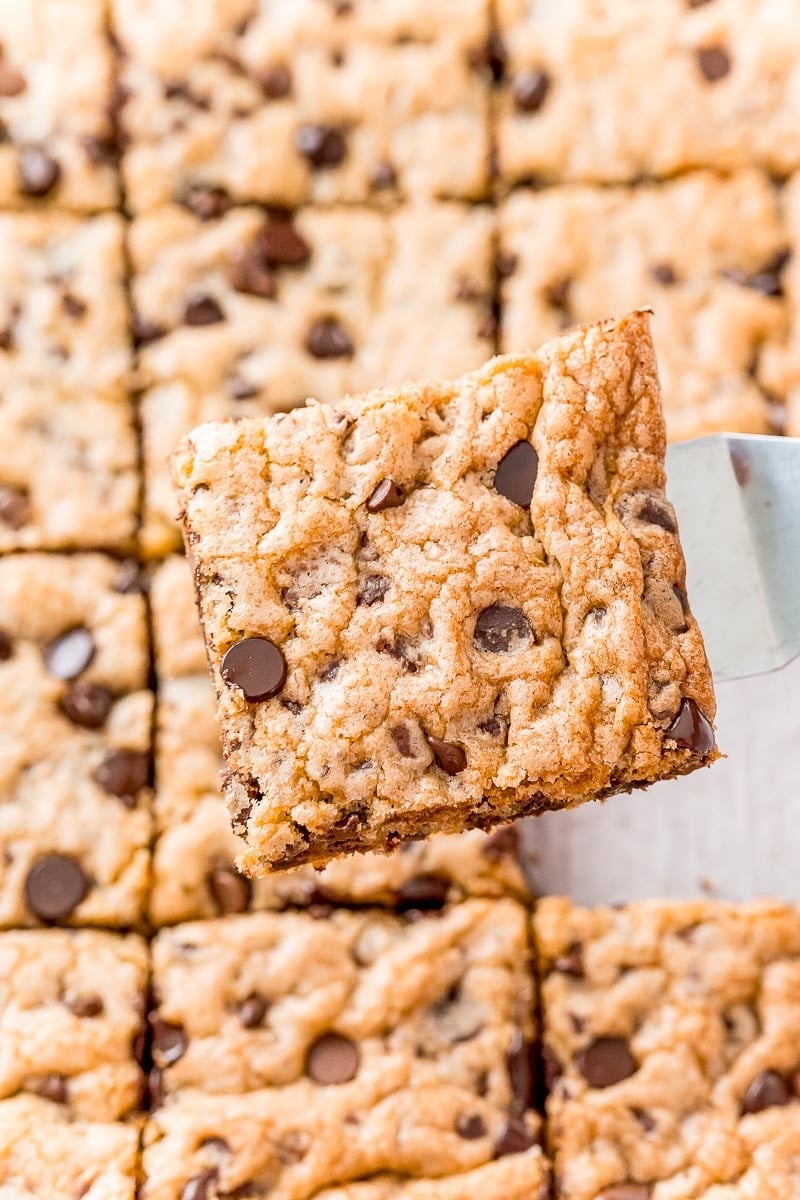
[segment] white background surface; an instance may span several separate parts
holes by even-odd
[[[726,760],[687,777],[569,812],[549,814],[528,823],[532,875],[538,892],[564,893],[581,903],[612,903],[647,897],[713,895],[736,900],[766,895],[800,902],[800,659],[781,672],[718,686],[717,739]]]

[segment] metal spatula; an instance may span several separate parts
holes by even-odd
[[[716,683],[779,669],[800,653],[800,439],[764,436],[724,434],[672,445],[667,454],[668,496],[676,508],[687,565],[687,590],[703,636]]]

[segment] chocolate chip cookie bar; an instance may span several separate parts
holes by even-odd
[[[791,246],[775,190],[767,176],[753,169],[723,179],[702,171],[665,184],[624,188],[572,186],[535,192],[518,191],[500,207],[501,267],[506,275],[503,284],[501,347],[506,353],[522,350],[570,326],[642,305],[653,305],[653,335],[658,357],[668,435],[674,440],[727,430],[754,433],[769,432],[774,408],[759,381],[763,345],[781,336],[786,321],[783,293]]]
[[[59,556],[34,553],[0,557],[0,868],[0,925],[8,927],[45,923],[135,925],[141,917],[148,878],[151,825],[149,748],[152,697],[146,686],[148,667],[144,603],[133,566],[96,555]]]
[[[495,346],[492,301],[494,215],[489,210],[446,203],[409,207],[387,216],[362,210],[304,210],[295,218],[244,207],[206,221],[179,206],[165,207],[134,222],[131,237],[137,327],[140,337],[146,495],[142,545],[147,555],[162,555],[180,543],[166,461],[182,437],[203,420],[274,412],[303,402],[309,395],[325,402],[384,381],[435,372],[452,376],[480,365]],[[429,335],[434,320],[439,332],[434,340]]]
[[[474,899],[427,917],[338,911],[321,920],[304,913],[256,914],[180,926],[160,932],[153,946],[153,970],[158,1009],[151,1016],[157,1109],[146,1132],[145,1174],[153,1195],[177,1195],[188,1180],[210,1171],[220,1191],[269,1183],[271,1196],[311,1197],[326,1187],[388,1174],[425,1179],[471,1171],[509,1155],[531,1164],[530,1183],[544,1179],[536,1115],[531,1111],[533,995],[528,971],[527,911],[515,901]]]
[[[139,1132],[133,1125],[74,1120],[63,1108],[38,1097],[24,1095],[0,1102],[0,1191],[10,1198],[33,1197],[37,1200],[74,1200],[77,1195],[92,1200],[134,1200],[136,1193]]]
[[[561,899],[545,899],[537,909],[535,928],[542,992],[549,1137],[554,1158],[558,1200],[645,1200],[790,1196],[796,1187],[800,1118],[800,913],[771,901],[734,905],[717,902],[643,902],[619,909],[582,910]]]
[[[215,1],[188,23],[180,9],[149,0],[114,0],[112,8],[115,31],[123,50],[122,86],[126,98],[121,117],[126,143],[123,165],[127,201],[138,212],[187,197],[205,209],[217,209],[233,202],[258,201],[295,207],[304,203],[373,202],[404,196],[482,198],[487,191],[489,171],[489,73],[486,62],[489,0],[464,0],[455,10],[448,0],[409,0],[377,8],[367,0],[342,4],[319,0],[295,0],[290,7],[275,0]]]
[[[144,1043],[143,1025],[149,964],[146,944],[135,935],[121,936],[100,930],[53,930],[0,933],[0,1099],[23,1093],[41,1096],[82,1121],[113,1121],[127,1116],[140,1105],[143,1080],[139,1061]]]
[[[761,377],[772,399],[771,415],[776,432],[785,432],[792,436],[800,436],[800,173],[792,178],[781,193],[782,212],[787,232],[787,247],[793,251],[782,274],[782,285],[788,309],[787,327],[782,337],[774,340],[764,348],[760,368]]]
[[[51,204],[60,209],[88,212],[112,208],[117,204],[115,106],[112,54],[105,30],[106,0],[0,0],[0,208],[29,207]]]
[[[214,701],[190,571],[184,558],[171,556],[154,572],[150,592],[159,685],[155,757],[156,785],[154,806],[157,836],[154,848],[149,913],[156,926],[251,909],[311,908],[320,914],[335,905],[379,905],[402,911],[435,911],[446,903],[469,895],[529,897],[518,858],[515,828],[509,827],[488,836],[478,831],[406,843],[401,852],[390,856],[367,854],[333,862],[320,872],[305,866],[250,882],[234,866],[244,847],[233,832],[219,786],[221,751]]]
[[[536,177],[549,181],[583,180],[601,182],[632,181],[643,176],[666,177],[691,168],[708,167],[724,172],[758,164],[774,175],[785,176],[800,166],[800,27],[776,8],[751,0],[710,3],[705,0],[671,0],[650,7],[631,0],[602,5],[586,0],[566,5],[532,5],[526,0],[498,0],[496,10],[503,77],[497,106],[499,171],[503,182],[512,183]]]
[[[715,758],[712,687],[701,638],[686,601],[683,560],[673,511],[664,498],[664,429],[647,314],[636,313],[558,338],[537,352],[501,358],[454,383],[420,383],[260,420],[207,424],[191,434],[173,460],[217,695],[226,762],[226,790],[235,830],[248,840],[243,865],[252,874],[469,827],[491,826],[521,815],[570,805],[692,770]]]

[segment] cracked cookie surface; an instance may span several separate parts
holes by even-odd
[[[694,769],[714,758],[712,685],[699,631],[689,611],[674,514],[664,497],[664,428],[647,316],[641,313],[577,331],[530,354],[500,359],[455,383],[424,383],[343,400],[338,407],[313,406],[271,419],[205,425],[188,437],[173,463],[215,684],[226,760],[226,789],[235,830],[247,838],[244,867],[253,874],[470,826],[490,826],[526,813],[562,807]]]
[[[800,915],[797,909],[764,900],[748,903],[650,901],[619,908],[581,909],[562,898],[542,900],[534,920],[538,967],[542,977],[542,1015],[549,1137],[559,1200],[770,1200],[795,1194],[800,1180]]]

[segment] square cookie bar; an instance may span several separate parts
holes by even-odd
[[[74,1120],[59,1105],[28,1095],[0,1101],[0,1191],[11,1200],[35,1198],[39,1200],[74,1200],[78,1196],[91,1200],[134,1200],[136,1194],[139,1130],[132,1125]]]
[[[777,411],[758,380],[763,346],[783,333],[786,318],[783,293],[790,246],[777,192],[766,176],[754,169],[724,179],[701,171],[669,183],[623,188],[572,186],[535,192],[518,191],[500,207],[503,284],[501,347],[505,353],[523,350],[567,326],[598,319],[610,311],[624,312],[635,306],[653,305],[653,338],[658,357],[668,435],[674,440],[722,431],[768,432]]]
[[[643,902],[619,909],[580,909],[561,899],[544,899],[538,909],[534,925],[542,984],[543,1034],[548,1093],[546,1105],[558,1200],[763,1200],[794,1195],[800,1146],[800,915],[796,909],[765,901],[735,906],[719,902]]]
[[[756,0],[665,0],[655,5],[626,0],[604,5],[587,0],[555,5],[524,0],[497,0],[497,21],[505,62],[497,112],[499,173],[507,184],[536,177],[549,181],[583,180],[601,182],[633,181],[643,176],[666,177],[697,166],[729,171],[756,164],[781,177],[800,167],[800,25],[783,8]]]
[[[789,181],[781,194],[782,212],[786,227],[787,249],[792,251],[782,274],[782,284],[787,303],[788,327],[784,336],[765,347],[761,362],[761,376],[765,384],[781,407],[773,410],[780,428],[791,436],[800,436],[800,173]]]
[[[428,1178],[474,1170],[504,1156],[528,1156],[541,1169],[537,1115],[531,1111],[532,1078],[533,988],[528,969],[527,912],[516,901],[474,899],[450,907],[435,917],[411,919],[377,911],[334,913],[320,920],[304,913],[256,914],[180,926],[160,932],[153,946],[154,988],[159,1007],[151,1016],[157,1109],[146,1132],[145,1177],[173,1189],[206,1170],[218,1177],[219,1191],[270,1183],[270,1195],[301,1198],[316,1195],[321,1189],[384,1174]]]
[[[144,602],[131,566],[97,555],[60,556],[34,553],[0,558],[0,873],[0,926],[46,923],[133,925],[141,918],[149,871],[151,693],[147,690],[148,662]]]
[[[173,461],[215,684],[226,759],[226,790],[235,830],[247,838],[244,866],[252,874],[473,826],[492,826],[520,815],[568,806],[692,770],[715,758],[712,685],[700,634],[685,601],[683,559],[672,509],[664,497],[664,429],[647,314],[637,313],[556,339],[535,353],[499,359],[454,383],[421,383],[347,399],[336,407],[312,406],[270,419],[210,424],[193,432]]]
[[[489,74],[486,64],[489,0],[404,0],[390,4],[359,0],[343,4],[320,0],[295,0],[288,6],[279,0],[213,0],[187,22],[180,6],[166,6],[155,0],[113,0],[114,25],[124,56],[122,81],[126,102],[121,116],[126,142],[123,166],[127,200],[135,212],[189,197],[204,204],[257,201],[294,207],[305,203],[360,202],[411,196],[477,199],[486,195],[489,173]]]
[[[85,212],[114,208],[118,201],[113,64],[113,57],[105,28],[106,0],[0,0],[0,207],[26,207],[51,203],[57,208]]]
[[[142,339],[141,370],[146,492],[142,545],[148,555],[160,555],[180,544],[167,462],[182,436],[205,420],[275,412],[303,402],[310,395],[324,402],[388,381],[428,374],[456,375],[481,364],[494,347],[495,322],[492,311],[494,217],[489,210],[447,203],[407,207],[389,216],[362,210],[304,210],[294,218],[243,207],[208,222],[175,205],[139,218],[132,226],[133,295]]]
[[[127,1116],[140,1107],[143,1078],[140,1066],[149,964],[146,944],[134,935],[122,936],[96,930],[49,930],[0,933],[0,1096],[4,1100],[20,1092],[38,1095],[61,1107],[73,1119],[108,1122]]]
[[[450,901],[469,895],[529,897],[517,854],[516,830],[511,826],[488,836],[478,831],[408,843],[394,855],[364,854],[330,863],[322,872],[304,866],[250,882],[234,866],[244,847],[233,831],[220,788],[221,748],[214,701],[190,571],[185,558],[172,555],[154,572],[150,592],[159,685],[155,761],[156,788],[154,805],[157,838],[154,846],[149,910],[152,923],[161,925],[250,909],[281,909],[294,905],[323,912],[333,905],[378,905],[401,911],[433,911]]]

